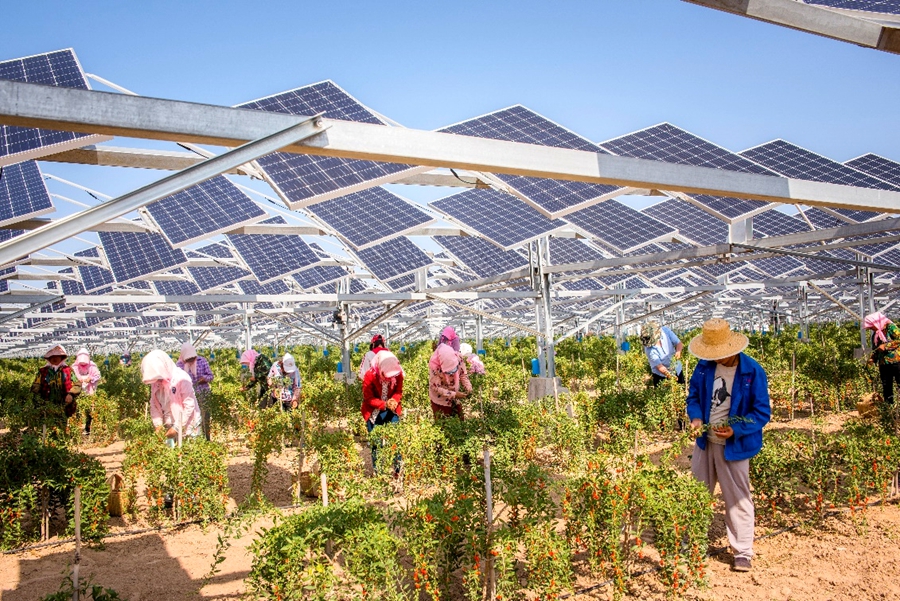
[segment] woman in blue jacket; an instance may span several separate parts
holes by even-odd
[[[705,483],[712,493],[718,481],[725,504],[726,530],[734,556],[734,570],[743,572],[750,571],[755,520],[749,477],[749,460],[760,451],[762,444],[762,430],[771,416],[766,372],[756,361],[742,352],[748,345],[747,336],[731,331],[727,320],[711,319],[704,323],[702,333],[689,342],[689,351],[700,359],[691,377],[687,402],[687,411],[693,431],[697,436],[692,458],[692,472],[697,479]]]

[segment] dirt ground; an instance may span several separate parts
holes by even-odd
[[[864,522],[842,515],[828,518],[824,525],[804,526],[785,532],[759,527],[752,572],[745,574],[730,571],[731,556],[727,551],[709,559],[708,588],[690,591],[684,598],[697,601],[842,600],[900,600],[900,506],[892,502],[885,506],[869,508]],[[220,528],[191,525],[177,529],[153,531],[109,538],[103,550],[83,548],[81,572],[95,583],[113,589],[129,601],[160,600],[228,599],[242,597],[253,558],[246,550],[256,532],[272,523],[263,519],[229,549],[217,575],[205,582],[216,547]],[[0,598],[4,601],[33,601],[58,589],[74,558],[74,543],[66,543],[12,554],[0,554]],[[265,495],[278,506],[291,503],[290,455],[286,454],[272,459]],[[249,456],[236,456],[229,461],[229,474],[234,502],[240,502],[248,493],[252,462]],[[665,592],[652,574],[635,579],[630,599],[666,599]],[[108,471],[119,469],[123,456],[123,442],[106,447],[86,450],[103,462]],[[721,507],[711,530],[711,548],[727,545]],[[112,523],[113,534],[143,528],[146,524],[115,518]],[[569,597],[573,599],[612,599],[611,589],[605,587]],[[597,583],[594,579],[578,577],[577,591]],[[804,422],[797,420],[789,427],[804,427]]]

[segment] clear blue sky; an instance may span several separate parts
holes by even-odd
[[[675,0],[604,0],[576,2],[300,2],[69,1],[65,2],[5,0],[0,60],[73,46],[86,71],[100,75],[144,95],[229,105],[330,78],[370,107],[409,127],[433,129],[519,102],[598,142],[666,120],[735,151],[780,137],[841,161],[872,151],[900,161],[900,57],[714,11]],[[46,170],[116,195],[162,175],[144,171],[45,164]]]

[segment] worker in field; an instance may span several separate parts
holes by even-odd
[[[166,352],[159,350],[153,350],[144,357],[141,363],[142,381],[150,386],[150,413],[153,425],[158,432],[164,432],[169,445],[173,445],[188,437],[198,436],[202,433],[200,409],[198,404],[190,375],[176,365]]]
[[[83,397],[93,397],[96,393],[97,387],[101,379],[101,375],[98,366],[91,359],[90,352],[85,348],[81,348],[76,355],[76,359],[72,366],[74,374],[81,384],[81,393]],[[92,404],[85,407],[85,414],[84,435],[89,436],[93,419],[92,412],[93,408]]]
[[[733,570],[741,572],[750,571],[753,554],[755,515],[749,478],[749,462],[762,448],[762,429],[769,421],[771,412],[766,372],[756,361],[742,352],[748,345],[747,336],[731,330],[725,319],[710,319],[704,323],[701,334],[691,340],[688,350],[700,360],[692,373],[687,400],[687,411],[696,440],[691,461],[692,474],[713,492],[718,481],[725,504],[725,516],[727,536],[734,555]]]
[[[357,374],[359,379],[363,380],[366,374],[371,368],[374,357],[381,351],[388,351],[383,337],[380,333],[376,333],[372,338],[369,347],[369,351],[366,352],[361,363]]]
[[[435,418],[456,416],[463,420],[464,416],[462,402],[472,391],[465,360],[459,355],[460,341],[453,328],[448,326],[442,332],[437,345],[429,361],[429,396],[433,413]]]
[[[242,391],[249,391],[252,397],[254,390],[257,403],[264,405],[268,396],[268,374],[271,369],[272,365],[271,361],[265,353],[260,353],[251,348],[243,352],[240,359],[242,374],[241,379],[243,383]]]
[[[207,359],[198,355],[194,346],[189,341],[182,344],[180,355],[176,365],[190,376],[201,414],[202,431],[206,440],[210,440],[210,411],[208,406],[211,389],[210,385],[214,377]]]
[[[398,423],[402,412],[402,401],[404,373],[397,357],[389,351],[385,350],[375,354],[370,368],[363,377],[362,385],[363,401],[361,407],[361,413],[366,422],[366,428],[369,433],[377,426]],[[373,470],[377,470],[377,445],[373,442],[371,446]],[[400,455],[394,458],[393,473],[395,478],[399,477],[400,467]]]
[[[471,375],[483,375],[486,373],[484,364],[478,356],[474,353],[471,345],[467,343],[462,343],[460,346],[460,354],[466,361],[468,370]]]
[[[680,360],[683,349],[683,344],[669,327],[659,325],[657,321],[648,321],[641,326],[640,339],[649,363],[651,370],[653,386],[657,387],[662,380],[673,379],[681,384],[685,384],[685,378]]]
[[[883,389],[883,397],[885,408],[889,410],[893,408],[895,383],[900,384],[900,328],[896,325],[881,312],[877,312],[864,317],[864,327],[872,332],[871,344],[872,352],[869,362],[878,365],[880,377]]]
[[[81,383],[66,363],[67,353],[62,345],[56,345],[45,353],[46,364],[40,368],[31,387],[31,391],[38,396],[45,404],[62,410],[56,419],[56,426],[64,429],[68,418],[76,414],[77,408],[76,400],[81,391]]]
[[[286,353],[283,357],[273,364],[268,374],[268,384],[271,391],[269,407],[279,403],[283,410],[291,410],[298,407],[301,395],[301,378],[294,358],[290,353]]]

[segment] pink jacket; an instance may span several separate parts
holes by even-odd
[[[187,373],[176,366],[172,371],[171,380],[158,380],[151,385],[150,414],[155,427],[161,426],[165,424],[172,424],[176,430],[181,429],[182,437],[199,435],[201,418],[199,406],[196,399],[191,379]]]
[[[461,389],[468,394],[473,390],[468,376],[466,363],[461,357],[449,344],[441,343],[436,349],[429,362],[429,397],[431,402],[436,405],[446,407],[451,407],[458,403],[455,394]],[[454,369],[457,370],[451,375],[444,373]]]
[[[72,366],[73,374],[82,382],[82,395],[90,396],[96,394],[97,386],[101,379],[101,375],[98,367],[92,360],[89,364],[79,363],[74,363]]]

